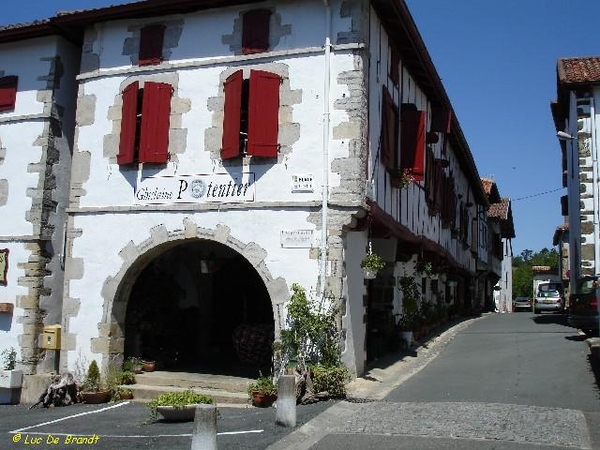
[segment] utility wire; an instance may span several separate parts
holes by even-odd
[[[553,193],[566,188],[562,187],[556,189],[543,192],[526,196],[518,198],[512,199],[511,200],[512,202],[516,201],[523,200],[548,194]]]

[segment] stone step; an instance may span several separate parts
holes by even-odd
[[[256,380],[247,378],[223,375],[183,372],[161,371],[156,371],[152,372],[145,372],[140,374],[136,374],[136,383],[141,385],[206,389],[214,389],[226,391],[246,393],[248,384]]]
[[[165,371],[155,371],[136,374],[136,384],[121,386],[132,391],[134,396],[134,401],[148,402],[160,394],[168,392],[181,392],[187,389],[191,389],[195,392],[209,396],[218,404],[245,406],[249,405],[249,398],[247,392],[247,385],[255,380],[242,377],[202,373]]]
[[[221,405],[234,406],[250,406],[249,398],[247,393],[231,392],[219,389],[209,389],[191,388],[194,392],[209,396],[213,399],[217,406]],[[168,392],[182,392],[190,388],[171,386],[155,386],[140,384],[131,385],[126,385],[120,386],[131,390],[134,396],[133,401],[147,403],[159,395]]]

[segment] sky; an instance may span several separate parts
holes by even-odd
[[[501,196],[511,198],[516,237],[512,241],[514,256],[527,249],[537,252],[544,248],[551,248],[554,231],[565,221],[560,213],[560,196],[567,194],[561,183],[560,149],[550,110],[550,102],[556,100],[556,67],[559,57],[600,56],[600,39],[592,18],[600,18],[600,0],[405,0],[414,19],[448,95],[474,158],[480,176],[494,178]],[[134,2],[122,0],[22,0],[18,2],[7,2],[0,17],[0,26],[50,17],[59,12],[94,8]]]

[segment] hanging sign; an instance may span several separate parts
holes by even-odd
[[[134,193],[134,203],[139,204],[205,203],[228,203],[253,202],[255,197],[255,182],[254,173],[227,174],[189,175],[147,177],[140,181]]]

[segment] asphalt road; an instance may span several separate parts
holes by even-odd
[[[274,424],[275,411],[271,408],[219,408],[218,449],[279,450],[287,449],[338,450],[388,449],[435,450],[579,450],[600,449],[600,368],[590,360],[585,337],[566,325],[565,316],[550,314],[514,313],[489,315],[462,323],[419,348],[414,354],[400,354],[379,362],[364,378],[356,381],[358,395],[351,401],[317,403],[298,407],[298,425],[294,430]],[[47,448],[144,449],[185,449],[191,446],[192,423],[147,422],[149,410],[143,404],[125,403],[108,405],[76,405],[62,408],[30,410],[23,406],[0,406],[0,449]]]
[[[438,351],[429,350],[434,355],[424,364],[416,365],[409,361],[389,369],[399,377],[403,370],[412,370],[412,375],[380,396],[370,391],[373,401],[359,404],[340,402],[305,426],[303,437],[301,429],[269,448],[275,450],[287,448],[320,450],[397,449],[429,450],[454,449],[537,450],[600,449],[600,395],[597,364],[592,364],[585,336],[567,326],[565,316],[552,314],[515,313],[486,315],[471,322],[445,341]],[[385,371],[375,373],[375,379],[382,387],[390,384],[391,379],[382,375]],[[318,428],[318,423],[327,424]]]

